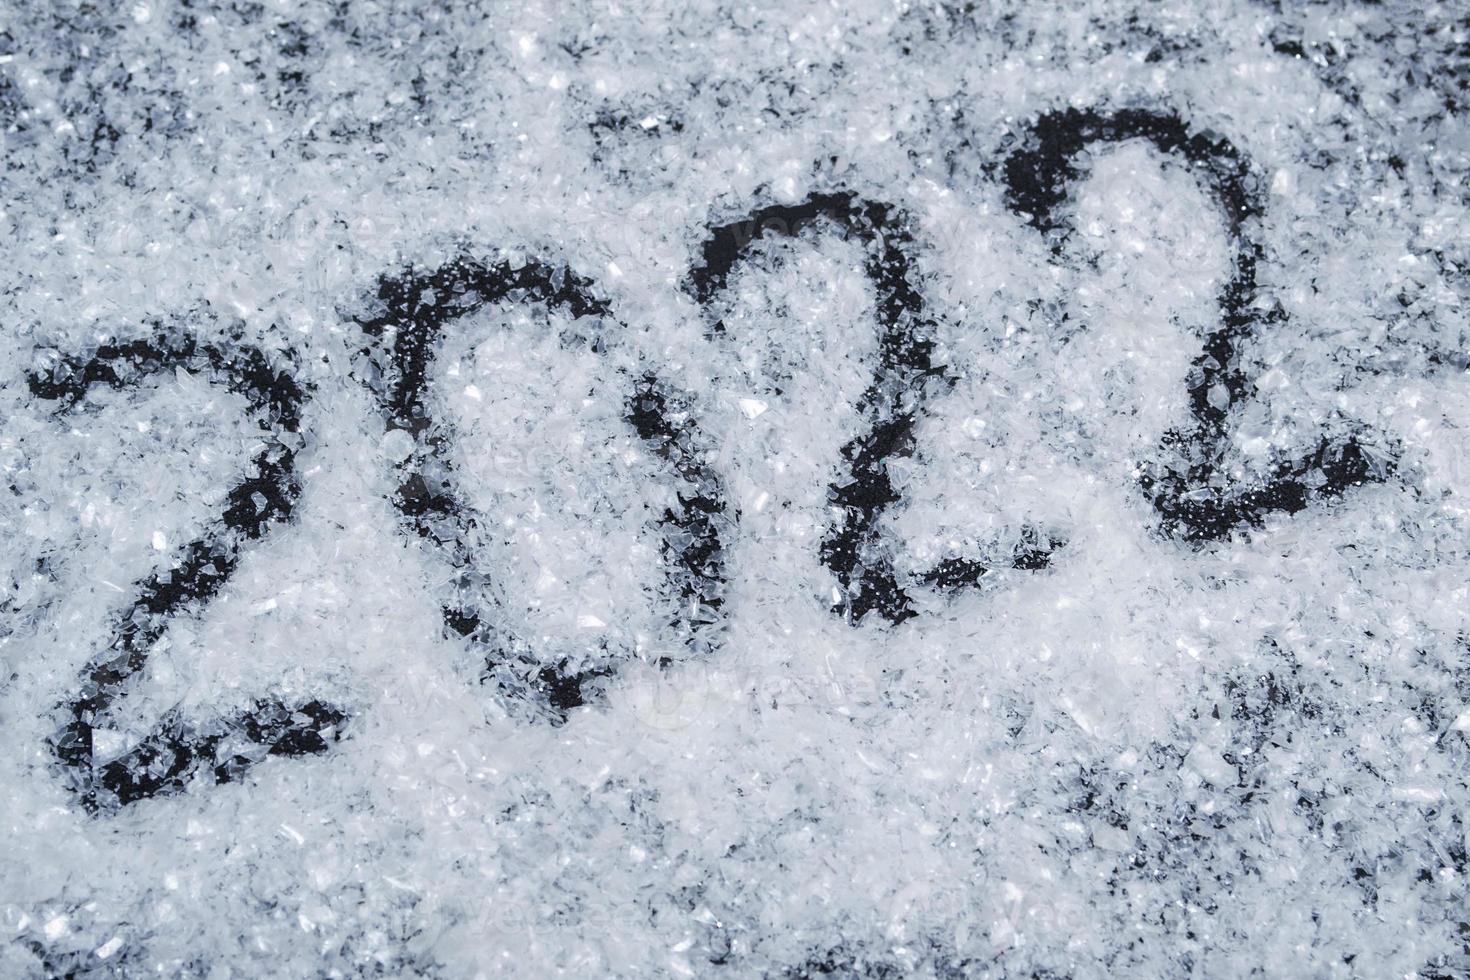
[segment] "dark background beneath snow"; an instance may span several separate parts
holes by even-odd
[[[574,4],[7,3],[0,12],[0,468],[0,827],[0,974],[104,976],[846,975],[1455,977],[1470,971],[1467,602],[1470,392],[1465,375],[1470,8],[1464,3],[1298,4]],[[68,787],[48,743],[135,584],[208,523],[260,439],[241,398],[184,373],[63,417],[33,394],[27,372],[160,329],[259,347],[306,386],[294,519],[248,547],[226,589],[200,615],[178,617],[127,701],[136,718],[217,716],[267,695],[344,705],[352,723],[326,754],[266,760],[236,780],[93,814]],[[1135,140],[1090,157],[1057,251],[1007,203],[1001,163],[1036,115],[1062,107],[1164,110],[1240,149],[1261,199],[1259,291],[1275,313],[1245,348],[1252,395],[1230,430],[1243,469],[1354,422],[1398,462],[1392,477],[1199,547],[1162,532],[1136,473],[1189,413],[1186,381],[1230,273],[1227,225],[1187,171]],[[564,724],[550,725],[485,677],[484,651],[443,631],[444,557],[405,530],[391,503],[406,442],[386,433],[361,354],[378,278],[466,255],[518,265],[534,257],[588,277],[626,334],[607,356],[517,340],[568,328],[563,314],[506,305],[478,312],[436,359],[435,396],[459,433],[461,485],[478,511],[537,528],[482,559],[502,602],[559,657],[624,643],[634,655]],[[877,344],[861,243],[819,235],[762,244],[715,311],[729,329],[717,337],[684,285],[709,227],[841,188],[904,209],[916,240],[913,279],[935,321],[935,358],[954,382],[928,400],[881,529],[899,576],[1011,544],[1030,526],[1066,539],[1044,570],[1006,569],[955,595],[916,587],[913,619],[843,623],[819,549]],[[658,544],[621,516],[667,505],[616,402],[569,398],[648,371],[689,393],[732,510],[721,635],[660,669],[662,613],[640,605]]]

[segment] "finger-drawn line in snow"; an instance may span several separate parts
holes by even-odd
[[[595,296],[590,282],[560,267],[534,260],[518,267],[460,257],[430,271],[383,276],[376,289],[377,311],[358,320],[365,332],[384,343],[383,372],[371,372],[370,383],[390,430],[406,431],[414,440],[413,452],[398,466],[400,482],[394,501],[407,530],[443,549],[457,574],[443,608],[446,625],[456,633],[488,646],[488,666],[502,670],[497,680],[509,693],[528,694],[559,721],[569,709],[584,704],[586,684],[610,670],[572,671],[565,662],[547,664],[526,641],[497,640],[488,611],[478,608],[473,539],[478,520],[456,486],[453,459],[456,448],[452,426],[436,416],[429,397],[429,370],[448,327],[484,307],[508,300],[541,304],[579,320],[617,322],[609,305]],[[722,527],[728,520],[724,493],[716,473],[705,463],[703,437],[679,395],[651,374],[626,378],[626,421],[677,482],[677,505],[657,518],[664,531],[661,547],[665,578],[680,602],[673,630],[682,643],[698,646],[718,625],[724,590]],[[589,348],[600,354],[618,339],[598,332]]]
[[[227,718],[193,723],[172,709],[142,739],[111,754],[98,744],[113,712],[147,664],[151,648],[164,637],[174,616],[199,614],[235,572],[246,546],[289,520],[299,493],[293,441],[281,437],[298,432],[304,393],[290,375],[275,368],[261,351],[245,345],[202,345],[186,334],[160,329],[153,337],[104,345],[82,357],[59,357],[27,379],[33,396],[57,403],[57,417],[83,409],[88,393],[98,386],[131,389],[157,376],[182,369],[243,395],[260,424],[264,444],[249,462],[251,473],[228,492],[225,511],[196,539],[176,551],[168,565],[136,582],[133,602],[114,616],[111,640],[82,673],[82,693],[63,707],[68,720],[50,744],[82,803],[93,812],[109,811],[142,799],[179,792],[200,775],[222,782],[235,780],[268,755],[295,756],[322,753],[336,740],[348,716],[344,711],[316,699],[295,705],[269,698],[258,700],[252,709]]]
[[[1251,382],[1241,363],[1241,348],[1265,326],[1280,327],[1287,320],[1280,308],[1258,305],[1257,271],[1266,251],[1248,232],[1249,223],[1262,217],[1265,203],[1252,182],[1248,160],[1225,138],[1195,131],[1176,114],[1141,108],[1124,109],[1110,113],[1072,108],[1040,114],[1023,132],[1021,146],[1004,161],[1003,174],[1009,205],[1042,234],[1052,236],[1053,254],[1062,257],[1067,221],[1063,205],[1083,173],[1082,157],[1096,146],[1142,139],[1163,154],[1181,162],[1220,204],[1234,250],[1232,275],[1220,292],[1221,321],[1206,337],[1189,382],[1192,423],[1164,434],[1160,459],[1141,468],[1140,488],[1161,517],[1162,531],[1195,547],[1262,524],[1270,513],[1298,513],[1313,503],[1340,496],[1352,488],[1386,479],[1395,470],[1392,457],[1374,458],[1360,437],[1361,429],[1341,438],[1323,437],[1314,448],[1277,462],[1266,479],[1248,483],[1228,470],[1231,411],[1250,397]],[[1170,458],[1189,457],[1187,467],[1169,463]]]
[[[913,223],[898,207],[843,191],[814,194],[798,204],[769,206],[711,230],[700,248],[701,262],[689,275],[685,288],[706,309],[728,285],[733,271],[750,257],[752,247],[764,234],[796,238],[806,228],[821,227],[861,243],[867,250],[864,271],[875,290],[879,345],[873,376],[858,405],[866,430],[841,448],[847,473],[830,487],[829,500],[840,516],[821,543],[821,559],[837,578],[842,595],[834,610],[856,624],[873,611],[892,624],[917,616],[911,596],[900,583],[890,551],[880,539],[880,518],[899,498],[887,469],[891,459],[913,455],[915,426],[935,389],[952,387],[955,379],[933,360],[933,324],[913,280]],[[949,592],[978,583],[994,566],[965,558],[949,558],[919,577],[927,584]],[[1061,543],[1030,527],[1008,567],[1019,569],[1043,569]],[[722,333],[724,325],[716,320],[708,328],[712,334]]]

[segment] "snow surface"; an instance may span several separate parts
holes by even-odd
[[[20,0],[0,8],[0,737],[0,977],[552,976],[1457,977],[1470,975],[1470,379],[1470,193],[1470,5],[1457,3],[701,3],[78,3]]]

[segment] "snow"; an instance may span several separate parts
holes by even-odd
[[[1468,973],[1470,411],[1466,4],[902,4],[680,3],[217,5],[164,1],[104,8],[15,3],[0,12],[0,339],[0,827],[0,976],[57,976],[1457,976]]]

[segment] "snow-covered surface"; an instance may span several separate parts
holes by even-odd
[[[1470,583],[1470,364],[1469,9],[1465,3],[1297,4],[945,3],[332,4],[156,2],[93,6],[38,0],[0,8],[0,792],[0,976],[158,976],[1465,976],[1470,969]],[[173,774],[129,769],[154,745],[197,752]],[[1047,158],[1048,125],[1091,145]],[[1229,364],[1201,357],[1233,319]]]

